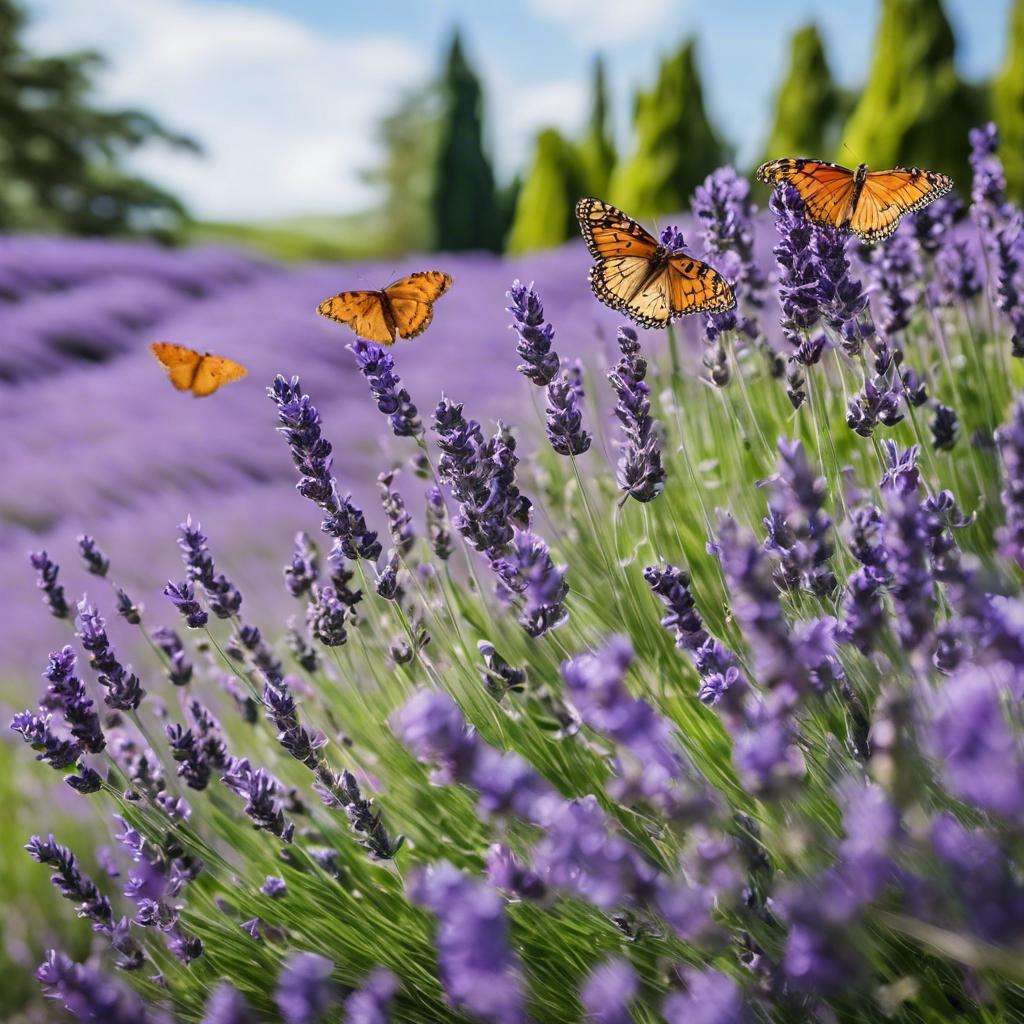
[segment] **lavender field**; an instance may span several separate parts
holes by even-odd
[[[745,181],[724,167],[693,195],[688,243],[731,281],[739,306],[660,333],[635,331],[589,295],[583,246],[573,244],[528,261],[438,257],[457,282],[425,337],[385,352],[313,317],[323,295],[422,265],[277,268],[230,253],[8,240],[4,314],[19,338],[5,350],[4,695],[14,711],[0,794],[15,807],[14,837],[0,847],[8,914],[0,957],[13,973],[9,1009],[46,1020],[29,983],[81,1021],[322,1024],[587,1022],[591,1024],[1015,1024],[1024,1019],[1022,833],[1024,818],[1024,216],[1007,198],[994,125],[971,132],[973,181],[908,218],[891,238],[869,250],[839,229],[812,224],[797,189],[782,185],[759,213]],[[171,391],[144,347],[153,338],[196,344],[246,362],[251,376],[200,403]]]

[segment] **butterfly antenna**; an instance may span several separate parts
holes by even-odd
[[[855,163],[859,164],[863,162],[859,157],[844,140],[841,144],[843,149],[845,149],[850,155]]]

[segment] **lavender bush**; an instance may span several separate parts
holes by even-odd
[[[81,812],[109,831],[98,850],[64,836],[49,808],[36,808],[27,854],[90,928],[89,948],[57,941],[37,970],[44,992],[81,1020],[518,1022],[1009,1021],[1023,1017],[1024,609],[1020,596],[1024,511],[1024,377],[1015,358],[1021,245],[1010,232],[1020,215],[1002,196],[994,135],[977,133],[971,217],[927,209],[872,255],[807,222],[793,192],[773,198],[774,227],[757,216],[740,179],[718,171],[695,198],[709,257],[736,250],[729,272],[743,291],[741,314],[696,326],[704,347],[682,372],[654,335],[610,322],[602,374],[579,371],[577,307],[550,298],[540,267],[530,287],[510,281],[508,362],[519,363],[537,414],[520,428],[487,420],[480,395],[454,367],[441,395],[417,369],[425,349],[333,344],[360,412],[341,419],[321,401],[318,375],[271,377],[262,411],[243,395],[215,406],[217,417],[260,424],[252,449],[275,467],[256,493],[275,494],[292,475],[291,517],[261,505],[260,548],[276,550],[276,602],[255,600],[264,556],[238,549],[223,521],[183,521],[163,593],[124,586],[135,550],[102,518],[76,544],[78,569],[38,548],[23,572],[38,583],[33,611],[63,638],[37,657],[46,682],[11,720],[13,734]],[[582,266],[575,249],[549,258],[552,275]],[[382,434],[387,456],[352,452]]]

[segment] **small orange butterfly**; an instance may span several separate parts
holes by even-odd
[[[248,372],[245,367],[229,358],[208,353],[201,353],[187,347],[171,343],[155,342],[150,345],[151,352],[164,367],[171,383],[178,391],[190,391],[194,397],[205,397],[211,395],[223,385],[245,377]]]
[[[689,255],[671,253],[640,225],[616,208],[595,198],[583,198],[576,204],[576,215],[589,251],[596,261],[588,273],[591,287],[598,299],[609,307],[619,310],[642,327],[664,327],[672,320],[687,314],[703,312],[725,312],[735,306],[735,299],[729,283],[712,267]]]
[[[394,344],[397,336],[404,338],[415,337],[427,329],[432,319],[434,302],[448,291],[452,284],[452,276],[437,270],[431,270],[411,274],[396,281],[380,291],[366,290],[343,292],[320,303],[317,310],[321,315],[348,325],[360,338],[386,345]]]
[[[872,243],[886,239],[895,232],[903,215],[920,209],[951,190],[954,182],[945,175],[917,168],[896,167],[890,170],[869,172],[867,165],[861,164],[854,170],[832,163],[800,158],[769,161],[758,168],[756,175],[760,181],[773,186],[788,182],[796,188],[804,202],[808,218],[818,224],[851,230],[866,242]]]

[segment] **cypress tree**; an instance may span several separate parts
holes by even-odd
[[[441,250],[450,251],[474,249],[500,250],[503,232],[494,177],[483,143],[483,99],[479,79],[465,57],[460,36],[456,31],[448,53],[440,85],[440,109],[437,150],[432,186],[431,203],[434,243]]]
[[[869,78],[844,133],[844,142],[857,159],[880,169],[898,164],[917,165],[950,174],[963,185],[967,172],[968,131],[979,115],[978,97],[973,89],[961,81],[954,65],[955,38],[940,0],[883,0]]]
[[[611,185],[613,200],[633,216],[648,217],[684,209],[693,190],[708,173],[727,159],[727,151],[711,124],[704,106],[702,89],[696,63],[695,42],[691,39],[662,61],[656,82],[651,90],[637,95],[635,106],[634,126],[636,142],[633,153],[614,173]]]
[[[1024,0],[1016,0],[1011,10],[1006,54],[1003,66],[992,85],[992,113],[1000,131],[1001,140],[1000,155],[1005,167],[1008,189],[1011,196],[1019,201],[1024,199]]]
[[[840,94],[833,80],[820,34],[816,25],[811,22],[798,29],[791,37],[788,69],[782,80],[775,98],[775,113],[772,127],[765,146],[764,160],[787,156],[807,156],[823,158],[833,151],[838,131],[837,119],[840,111]]]
[[[521,253],[558,245],[575,233],[574,207],[577,200],[586,190],[580,156],[574,145],[552,127],[538,133],[531,168],[519,194],[508,242],[508,252]]]
[[[601,197],[606,193],[616,158],[616,152],[609,124],[609,110],[604,61],[598,54],[594,59],[592,70],[591,110],[585,133],[580,146],[580,155],[584,176],[583,191],[590,195]]]

